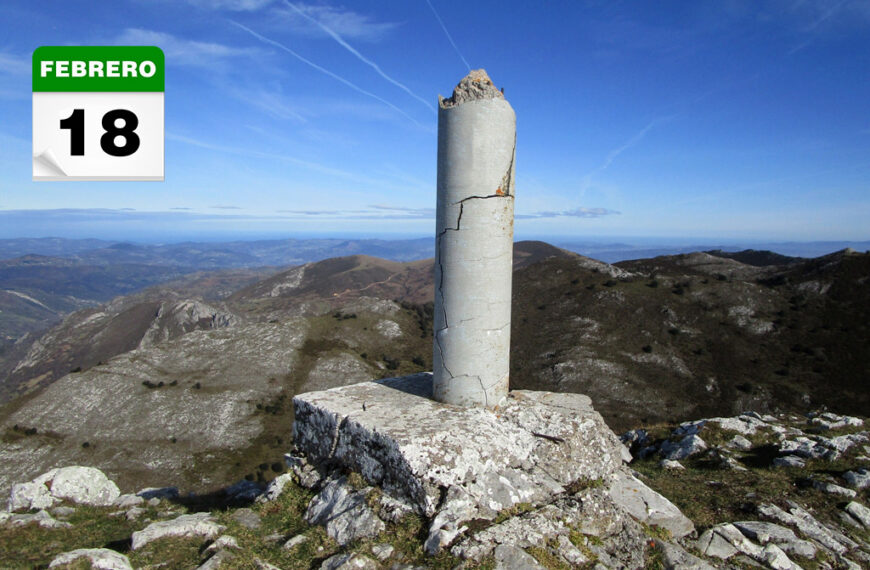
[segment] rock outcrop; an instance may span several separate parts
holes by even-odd
[[[380,505],[417,513],[431,521],[424,549],[432,555],[446,549],[459,558],[482,560],[499,544],[522,548],[554,541],[563,560],[580,560],[569,538],[575,532],[609,539],[597,558],[612,558],[629,567],[641,561],[646,548],[642,525],[659,526],[677,538],[693,532],[694,526],[675,506],[634,477],[623,464],[625,450],[584,395],[514,390],[502,407],[493,410],[452,406],[431,399],[431,375],[427,373],[298,395],[295,399],[294,439],[297,455],[289,462],[300,480],[320,490],[309,506],[307,520],[326,526],[328,534],[341,543],[365,536],[374,536],[382,527],[367,504],[370,488],[352,489],[339,473],[348,469],[381,491]]]
[[[91,467],[71,466],[48,471],[30,482],[13,485],[7,509],[12,512],[34,509],[45,509],[66,500],[76,503],[97,506],[110,506],[121,494],[116,484],[110,480],[99,470]]]

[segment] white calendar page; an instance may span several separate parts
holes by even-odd
[[[44,92],[33,94],[33,180],[143,180],[162,181],[164,177],[164,93],[117,92],[92,92],[78,93]],[[119,128],[120,137],[135,136],[139,143],[135,152],[126,156],[114,156],[105,152],[101,146],[101,138],[113,135],[103,129],[103,116],[118,108],[133,113],[138,124],[134,130],[125,131],[125,122],[122,118],[114,119],[115,128]],[[72,155],[72,139],[78,135],[71,129],[61,128],[60,122],[72,116],[76,110],[82,110],[84,147],[82,155]],[[125,140],[115,140],[116,148],[124,148]]]
[[[83,180],[100,181],[164,181],[164,55],[159,48],[152,46],[43,46],[34,51],[32,62],[33,82],[33,181]]]

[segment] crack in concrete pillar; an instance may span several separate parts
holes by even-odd
[[[496,407],[508,393],[514,196],[515,116],[511,107],[483,70],[473,71],[459,83],[450,99],[439,98],[437,227],[436,232],[436,276],[433,393],[437,400],[458,405]]]

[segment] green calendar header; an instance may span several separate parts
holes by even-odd
[[[164,92],[164,54],[160,48],[152,46],[41,46],[34,51],[32,61],[32,80],[34,92]]]

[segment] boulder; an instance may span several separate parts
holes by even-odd
[[[241,508],[234,511],[231,517],[237,522],[246,528],[254,530],[261,526],[261,517],[250,508]]]
[[[870,470],[863,468],[859,468],[854,471],[848,471],[843,474],[843,477],[849,486],[853,487],[860,490],[870,487]]]
[[[502,544],[496,547],[494,551],[495,563],[496,570],[543,570],[545,567],[538,563],[536,559],[522,549],[515,546]]]
[[[845,508],[846,511],[857,520],[866,528],[870,529],[870,509],[859,503],[852,501]]]
[[[680,546],[676,544],[656,539],[654,541],[655,548],[660,551],[666,568],[672,568],[682,570],[714,570],[714,567],[705,561],[690,553]]]
[[[12,526],[24,526],[31,523],[36,523],[43,528],[69,528],[72,526],[70,523],[56,520],[46,510],[40,510],[32,514],[13,514],[5,521]]]
[[[309,537],[302,534],[297,534],[285,542],[282,547],[287,550],[290,550],[301,544],[311,539]]]
[[[378,570],[378,564],[372,559],[357,553],[349,553],[347,554],[337,554],[325,560],[320,566],[321,570]]]
[[[765,546],[761,554],[758,559],[774,570],[803,570],[800,566],[791,561],[784,551],[774,544],[770,543]]]
[[[825,493],[843,496],[850,498],[856,497],[856,491],[842,487],[833,483],[821,481],[813,481],[812,487]]]
[[[614,480],[609,489],[609,494],[615,504],[622,508],[639,521],[652,526],[659,526],[671,532],[673,536],[680,538],[694,531],[694,525],[681,511],[668,500],[645,485],[629,473],[622,471],[615,473]]]
[[[816,555],[817,548],[812,542],[800,539],[792,530],[782,526],[767,522],[757,521],[739,521],[732,524],[746,536],[763,545],[774,543],[786,552],[812,559]]]
[[[787,455],[782,457],[778,457],[773,460],[773,465],[776,467],[799,468],[803,469],[806,465],[806,461],[794,455]]]
[[[194,537],[198,536],[204,539],[212,539],[219,535],[226,527],[219,525],[209,513],[196,513],[187,515],[182,515],[174,519],[152,523],[142,530],[133,533],[131,549],[135,550],[144,546],[150,542],[161,538],[173,536]]]
[[[664,459],[673,460],[679,460],[684,459],[707,449],[706,443],[696,434],[692,434],[684,437],[678,442],[666,441],[660,446],[660,453]]]
[[[126,556],[113,550],[102,548],[95,548],[91,549],[79,549],[59,555],[53,559],[49,566],[51,568],[70,564],[81,558],[87,558],[92,568],[103,570],[132,570],[132,566]]]
[[[116,499],[113,504],[118,507],[125,508],[129,508],[138,506],[144,503],[145,499],[141,496],[130,494],[123,494]]]
[[[368,505],[365,498],[373,489],[369,488],[357,491],[351,488],[345,476],[337,479],[330,479],[321,491],[310,501],[304,519],[311,524],[325,525],[328,535],[342,546],[356,539],[374,536],[384,530],[385,526]]]
[[[35,509],[44,509],[49,508],[61,501],[52,495],[48,487],[44,484],[33,481],[24,483],[14,484],[11,489],[7,510],[10,512],[23,511]]]
[[[286,486],[293,483],[294,473],[283,473],[271,481],[269,483],[264,493],[255,499],[258,502],[266,502],[276,500],[281,494]]]
[[[332,465],[360,473],[371,485],[379,485],[386,495],[406,504],[422,516],[431,517],[429,548],[442,548],[451,542],[463,529],[463,522],[474,519],[494,519],[498,513],[520,503],[544,504],[579,482],[604,480],[622,466],[624,448],[591,405],[589,398],[579,394],[560,394],[519,390],[512,392],[498,410],[457,407],[432,400],[432,377],[428,372],[405,377],[363,383],[294,396],[294,444],[310,465]],[[298,471],[304,474],[307,466],[300,461]]]
[[[116,484],[107,478],[103,472],[96,468],[79,466],[58,468],[51,480],[51,495],[57,498],[69,500],[75,503],[97,506],[109,506],[120,496],[120,492]]]
[[[774,504],[763,504],[758,506],[758,513],[764,517],[775,520],[795,527],[806,536],[838,554],[843,554],[850,548],[857,546],[855,542],[837,531],[828,528],[817,521],[808,513],[797,505],[790,503],[790,512],[786,512]]]
[[[752,447],[752,442],[748,439],[740,435],[735,435],[726,445],[729,447],[743,451],[749,451]]]
[[[388,543],[380,543],[372,546],[371,551],[380,561],[384,561],[391,557],[394,551],[394,547]]]

